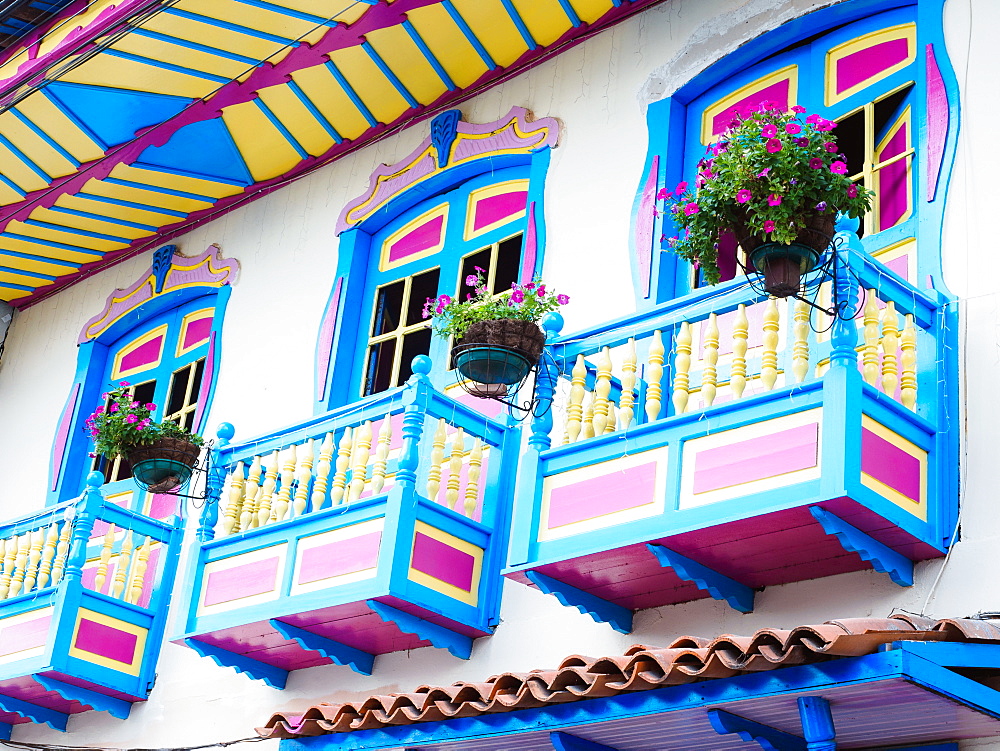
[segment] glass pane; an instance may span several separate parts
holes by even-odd
[[[138,401],[143,404],[152,402],[155,397],[156,383],[155,379],[135,386],[133,392],[134,396],[134,400]]]
[[[399,376],[395,385],[403,384],[412,374],[411,362],[415,356],[429,354],[432,332],[428,327],[409,333],[403,337],[403,342]]]
[[[458,288],[458,294],[461,299],[465,299],[466,294],[473,292],[473,288],[465,284],[465,280],[468,276],[476,273],[474,269],[478,266],[488,272],[491,258],[492,247],[488,247],[467,256],[463,259],[460,278]]]
[[[186,390],[192,366],[189,365],[173,373],[169,391],[168,402],[162,415],[166,416],[173,415],[180,411],[186,406],[185,401]]]
[[[848,170],[848,175],[855,175],[863,171],[865,159],[865,131],[864,112],[860,111],[838,122],[838,126],[833,132],[837,139],[837,144],[841,153],[847,158]]]
[[[405,280],[400,280],[380,288],[377,293],[373,326],[373,336],[387,333],[396,330],[399,326],[405,289]]]
[[[412,277],[410,295],[407,308],[406,327],[420,323],[424,320],[422,315],[423,307],[427,298],[437,297],[440,272],[440,268],[435,268]]]
[[[494,293],[502,292],[511,288],[512,283],[517,282],[520,274],[522,245],[523,235],[517,235],[499,243],[493,289]]]
[[[366,372],[364,395],[370,395],[386,390],[392,386],[392,372],[396,347],[396,339],[392,339],[369,346],[369,354]]]
[[[876,103],[874,107],[874,131],[876,135],[876,142],[880,141],[890,123],[894,121],[898,112],[905,101],[912,87],[908,87]]]

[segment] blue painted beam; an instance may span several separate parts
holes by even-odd
[[[471,655],[473,640],[469,637],[456,632],[375,600],[368,600],[365,604],[384,621],[393,623],[405,633],[413,634],[439,648],[446,649],[453,655],[462,659],[469,659]]]
[[[482,43],[474,33],[471,28],[452,3],[451,0],[442,0],[442,6],[465,37],[473,47],[480,58],[486,66],[488,70],[494,70],[499,67],[490,55]]]
[[[175,7],[163,7],[158,12],[202,23],[215,27],[235,32],[258,39],[288,46],[297,47],[300,43],[291,37],[282,36],[241,25],[192,12]]]
[[[330,659],[337,665],[347,666],[356,672],[366,675],[372,675],[375,656],[371,654],[326,637],[308,631],[272,618],[268,623],[285,638],[296,641],[304,649],[317,652]]]
[[[301,159],[307,159],[309,155],[304,148],[284,124],[263,100],[258,96],[252,100],[258,109],[278,132],[281,136],[292,148]]]
[[[683,580],[692,582],[700,589],[709,593],[714,599],[726,601],[733,608],[744,613],[752,612],[754,605],[754,591],[749,587],[661,545],[647,544],[647,547],[663,568],[670,568]]]
[[[410,20],[406,19],[401,23],[402,27],[427,60],[448,90],[455,91],[457,87],[443,66],[417,31]]]
[[[550,733],[550,741],[555,751],[619,751],[612,747],[577,737],[564,732],[557,731]]]
[[[80,166],[80,162],[62,146],[57,142],[29,118],[15,107],[9,110],[17,119],[63,158],[76,168]]]
[[[500,0],[526,45],[529,50],[535,50],[539,46],[522,18],[513,4],[513,0]]]
[[[338,144],[343,143],[343,138],[302,89],[294,80],[290,80],[286,85],[290,91],[294,93],[297,98],[332,139]]]
[[[750,720],[719,709],[708,709],[708,715],[709,721],[713,729],[721,735],[736,734],[743,740],[747,742],[755,742],[765,751],[808,751],[806,741],[802,738]]]
[[[797,702],[804,735],[808,751],[836,751],[836,733],[829,701],[819,696],[805,696],[797,698]]]
[[[325,66],[357,109],[368,123],[370,127],[377,127],[378,121],[356,91],[347,80],[343,73],[334,65],[332,61],[326,61]]]
[[[47,690],[56,692],[65,699],[69,701],[75,701],[100,711],[106,711],[114,717],[124,720],[130,716],[131,702],[105,695],[93,690],[69,684],[53,678],[41,675],[32,675],[33,679]]]
[[[0,740],[9,740],[11,737],[12,729],[12,725],[8,723],[0,723]]]
[[[35,723],[48,725],[52,729],[65,732],[69,714],[60,712],[12,697],[0,695],[0,711],[15,713]]]
[[[79,192],[75,197],[121,207],[146,211],[165,215],[183,219],[187,217],[189,213],[163,208],[158,206],[129,201],[85,192]]]
[[[863,560],[870,561],[876,571],[887,573],[893,582],[901,586],[908,587],[913,585],[913,562],[830,512],[813,505],[809,510],[813,517],[820,523],[827,534],[835,536],[846,551],[858,553]]]
[[[229,83],[229,78],[193,68],[174,64],[148,57],[111,48],[107,48],[101,53],[117,58],[146,65],[168,71],[179,73],[219,84]]]
[[[391,84],[407,103],[410,108],[418,108],[421,104],[406,87],[399,78],[368,41],[364,41],[361,46],[362,50],[367,54],[369,58],[389,80]]]
[[[208,657],[221,667],[229,667],[254,679],[263,681],[272,688],[283,689],[287,681],[288,671],[281,669],[246,656],[237,654],[213,645],[189,637],[184,639],[185,643],[203,657]]]
[[[1000,644],[941,642],[922,642],[901,640],[885,646],[885,649],[895,649],[919,656],[943,667],[956,668],[977,668],[1000,669]]]
[[[564,583],[534,570],[527,570],[524,575],[544,593],[552,595],[564,606],[575,608],[584,615],[588,615],[597,622],[609,624],[613,629],[623,634],[631,633],[633,625],[633,615],[631,611],[621,606]]]

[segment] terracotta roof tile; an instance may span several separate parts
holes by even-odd
[[[1000,641],[1000,622],[965,619],[930,619],[902,614],[886,618],[849,618],[787,630],[764,628],[749,636],[725,635],[712,639],[684,635],[664,647],[634,645],[623,654],[595,658],[571,654],[554,670],[535,670],[528,673],[503,673],[481,683],[458,683],[451,686],[421,686],[411,693],[372,696],[359,701],[335,705],[318,704],[301,713],[275,713],[257,733],[263,737],[282,738],[347,732],[532,708],[692,682],[871,653],[884,644],[899,640]]]

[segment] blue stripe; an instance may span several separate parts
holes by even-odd
[[[117,178],[107,177],[102,182],[109,184],[132,188],[140,190],[147,190],[152,192],[214,204],[218,198],[180,191],[152,185],[125,180]]]
[[[17,119],[34,133],[61,156],[68,161],[75,167],[79,167],[80,163],[65,149],[27,117],[16,108],[12,108],[10,111]]]
[[[70,110],[63,105],[59,98],[49,91],[47,87],[42,87],[41,92],[43,96],[65,116],[84,134],[105,153],[110,147],[101,140],[95,133]]]
[[[49,257],[26,253],[6,249],[0,246],[0,255],[6,255],[12,257],[69,268],[72,269],[79,269],[82,264]],[[0,233],[0,240],[4,236]]]
[[[11,282],[0,280],[0,287],[2,287],[32,292],[38,288],[36,287],[31,287]]]
[[[372,128],[377,126],[378,122],[354,89],[353,89],[339,69],[329,60],[325,65],[366,120]]]
[[[343,139],[337,131],[294,80],[290,79],[286,85],[313,116],[335,142],[337,144],[342,144]]]
[[[104,254],[103,252],[43,239],[5,231],[0,234],[0,238],[7,238],[62,250],[93,256],[100,259]]]
[[[455,91],[457,87],[444,68],[409,20],[405,19],[402,23],[402,27],[406,30],[411,39],[425,57],[449,91]]]
[[[23,164],[33,172],[47,184],[51,183],[53,178],[46,173],[32,160],[19,149],[8,139],[0,134],[0,145],[5,147]]]
[[[131,239],[87,231],[87,230],[30,219],[26,219],[23,224],[50,230],[70,233],[102,240],[125,244],[129,244]]]
[[[248,65],[256,66],[260,62],[258,59],[231,52],[215,47],[210,47],[202,44],[141,28],[137,28],[132,31],[134,35],[160,41],[223,58]]]
[[[236,2],[255,7],[275,12],[285,16],[321,25],[332,26],[336,26],[337,22],[327,18],[295,10],[286,6],[267,2],[264,0],[236,0]]]
[[[52,206],[47,210],[51,211],[93,220],[100,221],[130,227],[141,230],[152,232],[158,231],[159,227],[142,224],[112,217],[79,210],[71,209],[59,206]]]
[[[0,183],[2,183],[18,194],[22,198],[26,197],[26,192],[22,190],[19,186],[2,174],[0,174]]]
[[[512,0],[500,0],[507,11],[519,33],[530,51],[538,48],[538,44],[534,39],[526,25],[514,6]]]
[[[368,41],[362,43],[362,48],[399,93],[404,98],[411,108],[418,108],[420,104],[381,57],[374,49]]]
[[[46,274],[39,273],[0,265],[0,273],[9,273],[21,276],[24,276],[46,281],[55,281],[58,277]],[[0,282],[1,285],[4,282]]]
[[[574,27],[578,27],[582,25],[582,22],[569,0],[559,0],[559,2],[568,19]]]
[[[259,96],[252,100],[257,107],[279,133],[292,147],[296,152],[300,159],[307,159],[309,155],[293,135],[262,100]]]
[[[158,213],[183,219],[187,218],[189,213],[172,210],[120,199],[82,192],[75,194],[75,197],[106,203],[117,206],[146,211],[154,213]]]
[[[150,164],[136,160],[131,166],[149,171],[175,175],[183,177],[218,183],[240,187],[245,187],[251,183],[246,180],[242,180],[213,175],[192,172],[179,168],[156,164]]]
[[[292,38],[281,36],[210,17],[173,7],[163,8],[161,12],[189,20],[204,23],[219,28],[231,31],[262,40],[297,47],[300,43]]]
[[[442,5],[480,57],[489,70],[493,70],[498,67],[485,48],[459,13],[450,0],[442,0]]]
[[[228,83],[231,79],[227,77],[220,76],[196,69],[185,67],[146,57],[109,48],[104,50],[104,54],[134,62],[149,65],[156,68],[184,74],[221,84]]]

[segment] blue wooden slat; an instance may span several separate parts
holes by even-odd
[[[290,80],[286,85],[305,107],[327,133],[332,138],[336,144],[342,143],[344,139],[316,106],[308,96],[294,80]]]
[[[797,703],[803,732],[809,751],[836,751],[836,733],[830,702],[821,696],[802,696],[797,698]]]
[[[129,244],[132,239],[94,232],[73,227],[62,225],[31,219],[26,219],[23,224],[50,230],[69,233],[92,238],[102,240],[125,244]]]
[[[906,587],[913,585],[913,562],[909,559],[831,513],[818,506],[810,506],[810,512],[820,523],[826,533],[836,537],[846,551],[858,553],[863,560],[870,561],[876,570],[888,574],[895,584]]]
[[[79,268],[83,264],[70,261],[11,250],[4,248],[0,245],[0,254],[22,259],[59,266],[74,270]],[[4,234],[0,234],[1,240]]]
[[[564,732],[557,731],[550,733],[550,741],[555,751],[619,751],[612,747],[577,737]]]
[[[498,66],[480,41],[475,35],[467,23],[454,6],[451,0],[442,0],[442,5],[463,34],[473,47],[486,66],[488,70],[495,70]]]
[[[160,231],[158,227],[129,221],[106,215],[89,212],[57,206],[51,206],[48,210],[55,212],[79,217],[133,228],[150,232],[155,232]]]
[[[103,252],[42,239],[5,231],[0,234],[0,238],[8,238],[39,245],[83,254],[93,256],[97,258],[103,257]]]
[[[22,198],[26,197],[26,192],[23,190],[15,183],[2,174],[0,174],[0,181],[5,185],[12,190]]]
[[[522,18],[513,4],[513,0],[500,0],[529,50],[535,50],[539,46]]]
[[[32,675],[33,679],[47,690],[56,692],[66,700],[79,702],[96,710],[109,712],[112,716],[123,720],[129,717],[131,702],[105,695],[89,689],[69,684],[53,678],[42,675]]]
[[[672,569],[680,578],[693,583],[700,589],[708,592],[714,599],[726,601],[733,608],[744,613],[752,612],[754,604],[754,593],[751,588],[661,545],[648,544],[646,546],[657,559],[661,566]]]
[[[250,66],[256,66],[261,60],[225,50],[218,47],[212,47],[184,39],[146,29],[140,27],[132,30],[133,35],[154,40],[205,53]]]
[[[103,53],[113,57],[151,66],[157,68],[187,75],[220,84],[228,83],[230,78],[206,72],[198,69],[182,66],[151,58],[110,48],[103,51]]]
[[[412,108],[416,108],[421,105],[417,100],[372,46],[369,42],[365,41],[361,46],[363,50],[390,82],[397,91]]]
[[[568,19],[575,29],[582,25],[582,21],[579,17],[569,0],[558,0],[561,6]]]
[[[326,67],[334,77],[371,127],[375,127],[379,124],[377,120],[353,88],[339,69],[330,60],[325,63]]]
[[[470,659],[473,642],[471,638],[395,608],[374,600],[369,600],[365,603],[384,621],[393,623],[405,633],[413,634],[439,648],[446,649],[456,657],[463,659]]]
[[[327,18],[304,12],[295,10],[286,6],[261,0],[236,0],[236,2],[253,7],[259,8],[277,13],[281,15],[320,25],[331,26],[336,26],[337,22]]]
[[[524,575],[543,592],[554,596],[564,606],[576,608],[580,612],[591,617],[596,622],[609,624],[614,630],[624,634],[631,633],[633,625],[633,615],[630,610],[533,570],[526,570]]]
[[[85,192],[76,193],[76,197],[91,200],[121,207],[141,210],[158,213],[183,219],[188,217],[188,213],[164,208],[148,204],[144,204]]]
[[[50,275],[0,265],[0,272],[6,272],[38,279],[45,281],[55,281],[58,277]]]
[[[375,655],[371,654],[334,640],[308,631],[272,618],[268,623],[285,638],[296,641],[304,649],[318,652],[332,660],[335,664],[349,667],[356,672],[366,675],[372,675]]]
[[[249,657],[235,653],[193,638],[184,638],[185,643],[203,657],[208,657],[221,667],[229,667],[256,680],[261,680],[273,688],[282,689],[286,686],[288,672]]]
[[[17,119],[63,158],[69,162],[75,167],[79,167],[81,163],[43,130],[15,107],[9,110]]]
[[[7,138],[0,134],[0,144],[9,150],[14,156],[19,161],[40,178],[47,183],[51,183],[53,178],[45,172],[32,160],[18,148]]]
[[[279,119],[260,97],[258,97],[252,100],[259,110],[279,133],[282,137],[296,152],[301,159],[305,159],[310,156],[289,130]]]
[[[426,43],[409,20],[405,19],[402,23],[403,28],[434,70],[449,91],[454,91],[458,88],[445,69]]]
[[[764,751],[808,751],[806,741],[802,738],[719,709],[708,709],[708,719],[713,729],[721,735],[736,734],[745,741],[758,743]]]
[[[75,113],[63,104],[61,100],[45,87],[40,89],[42,95],[81,131],[85,135],[96,145],[103,151],[107,151],[109,147],[93,130],[77,117]]]
[[[13,289],[30,292],[31,292],[38,288],[7,281],[0,281],[0,286]]]
[[[192,12],[175,7],[161,7],[160,12],[193,21],[204,23],[218,28],[236,32],[248,36],[265,41],[269,41],[295,47],[301,43],[292,38],[267,32]]]
[[[5,740],[9,740],[11,737],[12,729],[12,725],[8,723],[0,723],[0,739]]]
[[[218,199],[214,197],[176,190],[153,185],[111,177],[106,177],[102,182],[113,185],[132,188],[139,190],[144,190],[171,196],[189,199],[211,204],[215,203]]]

